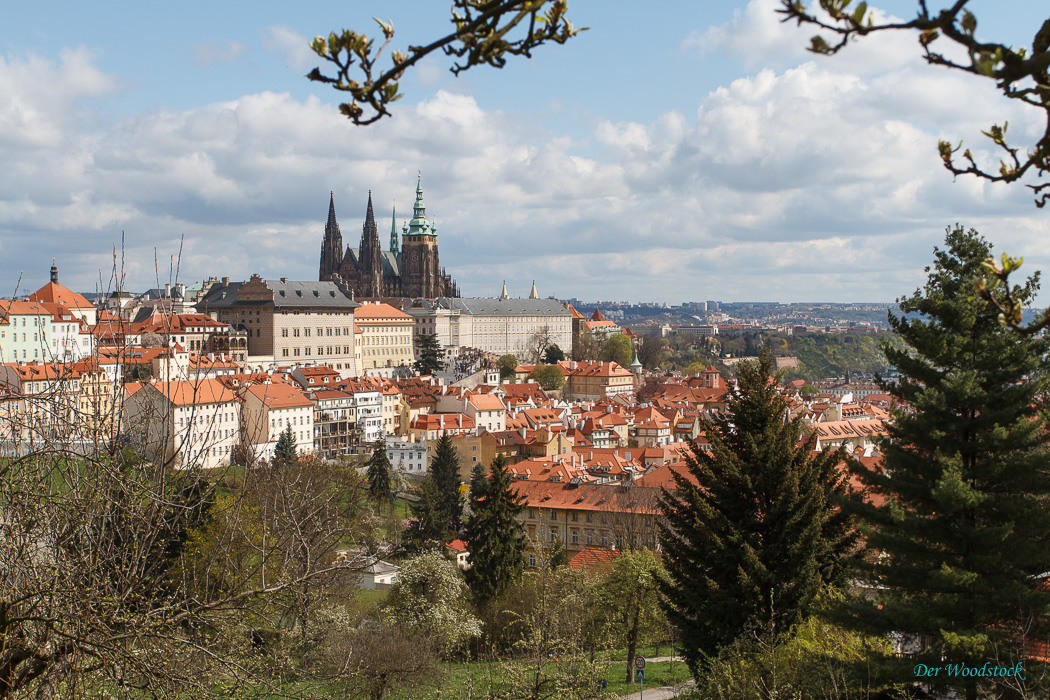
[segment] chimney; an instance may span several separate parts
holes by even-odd
[[[166,298],[170,298],[171,296],[171,284],[169,283],[165,283],[164,288],[164,297]]]
[[[288,278],[286,277],[281,277],[280,280],[281,282],[286,284],[288,282]]]
[[[229,280],[231,279],[227,276],[223,276],[225,277],[222,277],[222,286],[225,287],[229,285]]]

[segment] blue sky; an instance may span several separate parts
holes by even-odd
[[[512,294],[526,295],[534,278],[542,295],[675,302],[700,299],[888,301],[914,290],[947,224],[973,225],[1001,249],[1025,257],[1028,269],[1050,261],[1050,226],[1025,189],[952,178],[937,162],[938,137],[981,147],[979,130],[1007,118],[1018,137],[1039,133],[1038,114],[1004,103],[989,84],[922,64],[912,35],[868,39],[830,60],[805,53],[810,31],[778,23],[772,1],[652,4],[573,0],[569,16],[589,30],[564,46],[545,47],[500,71],[481,67],[454,79],[444,58],[431,58],[405,79],[393,119],[370,127],[353,127],[337,115],[338,95],[301,77],[316,65],[305,44],[313,35],[344,27],[373,32],[372,15],[394,21],[396,46],[426,41],[447,27],[447,4],[430,2],[208,3],[41,3],[8,7],[0,32],[0,284],[33,289],[45,281],[51,257],[57,257],[64,282],[82,291],[108,286],[114,248],[122,246],[128,288],[146,288],[171,278],[171,260],[181,252],[179,280],[190,281],[213,275],[315,278],[329,190],[334,191],[344,240],[356,246],[369,188],[386,231],[395,199],[402,217],[411,203],[417,170],[422,170],[428,213],[437,219],[443,262],[468,295],[496,295],[504,278]],[[1011,3],[1009,16],[997,16],[990,2],[975,2],[980,34],[1024,45],[1046,15],[1034,2]],[[873,3],[907,17],[914,2]]]

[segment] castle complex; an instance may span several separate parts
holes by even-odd
[[[421,182],[417,182],[417,186],[412,218],[403,228],[399,238],[396,223],[396,212],[392,214],[389,250],[385,251],[381,248],[370,191],[365,219],[359,248],[343,248],[342,237],[336,218],[333,193],[331,200],[320,256],[319,281],[335,281],[348,288],[358,297],[403,297],[418,298],[459,297],[459,290],[455,283],[439,264],[436,224],[426,221]]]

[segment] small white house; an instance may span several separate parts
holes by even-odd
[[[396,582],[400,567],[385,561],[377,559],[362,571],[360,580],[358,585],[360,589],[375,590],[385,588]]]

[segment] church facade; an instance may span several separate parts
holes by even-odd
[[[416,298],[459,297],[458,285],[440,268],[436,224],[427,221],[420,180],[417,185],[412,219],[404,225],[399,236],[396,223],[396,212],[392,213],[392,219],[388,251],[381,247],[370,191],[359,248],[343,247],[342,237],[336,218],[333,193],[331,200],[320,256],[319,281],[334,281],[351,290],[356,297],[405,297]]]

